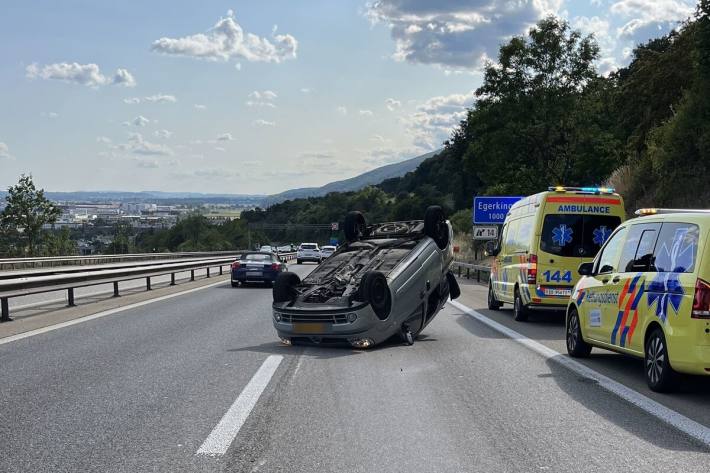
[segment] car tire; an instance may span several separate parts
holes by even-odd
[[[239,287],[239,283],[236,281],[231,281],[231,286],[232,288],[236,288]]]
[[[363,214],[358,211],[351,211],[346,215],[343,227],[345,237],[348,242],[354,242],[360,240],[366,233],[366,220]]]
[[[449,229],[446,223],[446,217],[443,209],[439,206],[431,206],[426,209],[424,220],[424,233],[435,241],[438,247],[443,250],[448,246],[449,240]]]
[[[277,277],[273,286],[273,300],[278,303],[287,302],[292,300],[296,294],[295,287],[301,282],[299,277],[296,273],[290,272],[282,272]]]
[[[581,323],[577,309],[573,307],[570,310],[567,318],[566,329],[566,344],[568,353],[571,357],[578,358],[588,358],[592,350],[592,346],[583,340],[581,329]]]
[[[381,320],[386,320],[391,310],[391,296],[385,275],[378,271],[367,271],[362,278],[358,289],[359,293],[358,299],[369,303],[377,316]]]
[[[524,322],[528,320],[528,315],[529,311],[524,305],[518,288],[516,288],[514,295],[514,321]]]
[[[302,264],[302,260],[298,259],[297,260],[297,264],[300,265]]]
[[[677,375],[671,366],[668,354],[667,345],[663,331],[657,326],[649,335],[646,341],[644,349],[644,367],[646,380],[649,387],[652,391],[659,392],[668,392],[672,390],[677,379]]]
[[[461,292],[460,288],[455,276],[450,270],[446,274],[446,278],[449,289],[449,296],[451,300],[455,300],[460,296]]]
[[[489,283],[489,286],[487,298],[487,305],[489,310],[498,310],[502,307],[502,303],[498,301],[496,297],[492,287],[492,283]]]

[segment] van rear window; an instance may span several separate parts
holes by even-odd
[[[597,215],[563,214],[547,214],[544,219],[540,244],[540,250],[554,255],[566,257],[593,257],[616,227],[621,223],[621,219],[615,216]]]

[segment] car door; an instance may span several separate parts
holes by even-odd
[[[580,317],[584,332],[587,337],[594,340],[605,342],[605,327],[611,323],[608,307],[611,303],[616,308],[616,299],[612,289],[612,279],[617,272],[622,246],[626,237],[627,227],[620,227],[608,240],[597,257],[593,273],[585,282],[584,296],[579,299]]]
[[[609,316],[613,323],[605,326],[604,337],[607,342],[618,347],[638,352],[643,351],[643,337],[636,334],[636,328],[643,325],[639,319],[644,314],[639,309],[647,284],[646,279],[650,272],[654,271],[654,250],[661,226],[661,223],[641,223],[629,226],[628,234],[621,253],[618,270],[611,282],[611,291],[617,294],[617,301],[616,308],[609,306]]]

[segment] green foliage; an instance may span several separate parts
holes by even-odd
[[[6,197],[7,204],[0,216],[0,228],[5,245],[6,251],[23,255],[33,256],[37,254],[42,241],[42,226],[49,224],[54,224],[61,214],[61,210],[44,196],[44,190],[36,188],[31,176],[21,175],[17,185],[9,187]]]

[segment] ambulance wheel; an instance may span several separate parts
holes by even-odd
[[[520,293],[519,289],[516,287],[514,295],[514,321],[524,322],[528,320],[529,311],[524,305]]]
[[[650,389],[657,392],[668,392],[672,390],[676,380],[677,376],[670,364],[665,338],[662,330],[657,327],[649,334],[645,344],[645,355],[644,364],[646,380]]]
[[[571,308],[567,320],[567,327],[566,342],[568,354],[573,357],[578,358],[585,358],[589,356],[592,350],[592,346],[585,342],[582,337],[580,319],[576,308]]]
[[[488,295],[487,299],[488,305],[488,309],[491,310],[498,310],[502,307],[502,303],[497,300],[494,293],[492,286],[492,283],[489,283]]]

